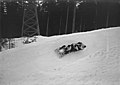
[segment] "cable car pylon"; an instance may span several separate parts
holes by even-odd
[[[40,32],[38,18],[37,7],[35,3],[36,3],[35,0],[23,0],[24,5],[23,3],[24,9],[23,19],[22,32],[22,37],[31,37],[35,35],[40,35]]]

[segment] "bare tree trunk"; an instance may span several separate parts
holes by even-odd
[[[106,27],[108,27],[109,21],[109,12],[107,12],[107,16],[106,23]]]
[[[80,26],[80,33],[82,30],[82,17],[81,15]]]
[[[62,16],[60,16],[60,23],[59,32],[59,36],[61,32],[61,26],[62,20]]]
[[[2,23],[1,25],[2,21],[1,23],[2,17],[2,12],[1,5],[1,1],[0,4],[0,39],[2,37],[2,33],[1,35],[2,31],[1,33],[2,25],[1,27]]]
[[[95,0],[96,7],[95,9],[95,13],[94,24],[96,30],[97,28],[97,4],[98,4],[97,0]]]
[[[49,28],[49,15],[48,13],[47,25],[46,35],[48,36]]]
[[[69,11],[69,4],[67,7],[67,13],[66,22],[65,33],[66,35],[67,31],[68,23]]]
[[[72,34],[75,30],[75,24],[76,12],[76,4],[74,2],[74,6],[73,15],[73,21],[72,30]]]

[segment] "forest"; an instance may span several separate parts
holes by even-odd
[[[99,29],[103,28],[116,27],[120,26],[120,6],[120,2],[115,2],[105,1],[107,2],[93,0],[89,1],[91,0],[45,0],[44,2],[40,1],[38,1],[36,5],[37,9],[38,20],[39,22],[40,35],[45,36],[50,36],[57,35],[68,34],[78,32],[84,32]],[[28,0],[17,0],[9,1],[5,0],[7,1],[0,1],[0,36],[3,38],[8,38],[21,37],[22,27],[23,23],[23,19],[25,4],[29,5],[29,0],[28,1],[28,3],[25,2]]]

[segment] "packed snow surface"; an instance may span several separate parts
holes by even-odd
[[[94,31],[64,35],[59,36],[47,37],[38,36],[37,42],[33,43],[20,47],[1,52],[0,55],[0,85],[120,85],[120,34],[119,36],[120,31],[120,27],[116,27],[112,28],[104,29]],[[54,50],[59,47],[65,44],[69,44],[78,42],[79,41],[83,43],[87,46],[83,51],[79,51],[74,53],[71,53],[67,55],[60,59],[59,59]]]

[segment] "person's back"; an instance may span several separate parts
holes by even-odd
[[[67,45],[63,45],[63,46],[59,48],[59,50],[65,48],[66,46]]]
[[[66,54],[70,53],[71,47],[71,45],[68,45],[65,49],[65,54]]]
[[[86,44],[85,46],[82,42],[81,44],[78,44],[78,50],[84,50],[82,49],[86,48]]]
[[[81,42],[76,43],[79,45],[80,45],[83,43]]]
[[[76,51],[75,46],[75,44],[71,44],[71,48],[70,52],[75,52]]]

